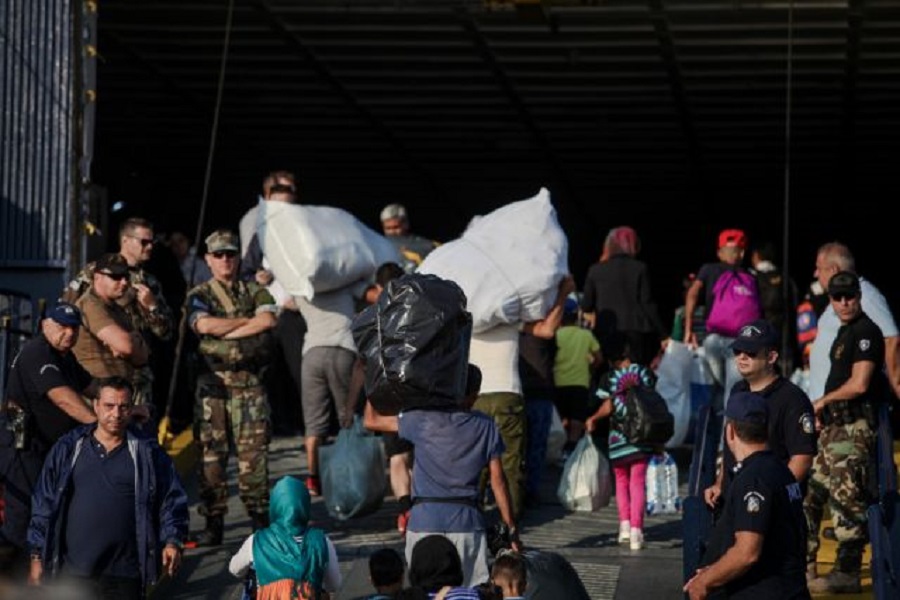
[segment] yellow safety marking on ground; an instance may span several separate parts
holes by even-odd
[[[180,433],[167,445],[166,449],[175,464],[178,473],[182,480],[187,479],[193,470],[199,459],[199,448],[194,441],[192,427],[188,427]]]

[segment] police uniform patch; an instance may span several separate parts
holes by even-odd
[[[804,433],[809,434],[813,434],[815,429],[814,422],[812,415],[808,413],[804,413],[800,418],[800,424],[802,429]]]
[[[754,514],[759,512],[765,499],[759,492],[752,491],[745,494],[744,499],[746,512],[750,514]]]
[[[867,351],[871,346],[871,341],[868,339],[861,339],[859,342],[859,349],[862,351]]]

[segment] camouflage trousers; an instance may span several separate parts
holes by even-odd
[[[248,513],[268,515],[269,491],[267,449],[270,438],[270,408],[260,380],[255,374],[248,372],[220,372],[213,374],[204,374],[198,378],[195,411],[194,437],[201,447],[202,456],[199,491],[201,502],[200,513],[207,516],[224,515],[227,511],[227,464],[231,447],[235,449],[238,461],[238,488],[241,499]]]
[[[876,435],[864,418],[846,425],[829,425],[823,428],[818,441],[819,450],[814,460],[809,482],[809,488],[804,501],[804,512],[807,523],[807,563],[815,563],[819,545],[819,533],[824,507],[828,506],[831,514],[838,546],[835,570],[846,573],[859,574],[865,545],[868,541],[866,512],[869,498],[868,479],[872,468]]]

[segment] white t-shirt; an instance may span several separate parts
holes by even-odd
[[[808,397],[814,401],[824,396],[824,388],[831,368],[830,351],[841,323],[830,303],[818,320],[816,337],[813,343],[810,358],[809,388]],[[885,298],[878,289],[864,278],[860,277],[862,310],[881,330],[885,338],[898,336],[898,329],[887,302]]]
[[[482,373],[482,384],[480,393],[506,392],[522,395],[522,388],[518,368],[518,360],[519,330],[518,325],[498,325],[488,330],[473,334],[471,340],[469,362],[479,367]]]

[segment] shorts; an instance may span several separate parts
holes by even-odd
[[[575,386],[565,386],[556,388],[555,404],[559,413],[561,419],[571,419],[577,421],[584,422],[595,410],[591,409],[597,404],[591,401],[591,396],[587,387]]]
[[[395,455],[413,451],[414,446],[412,443],[395,433],[382,433],[382,438],[386,455],[389,458]]]

